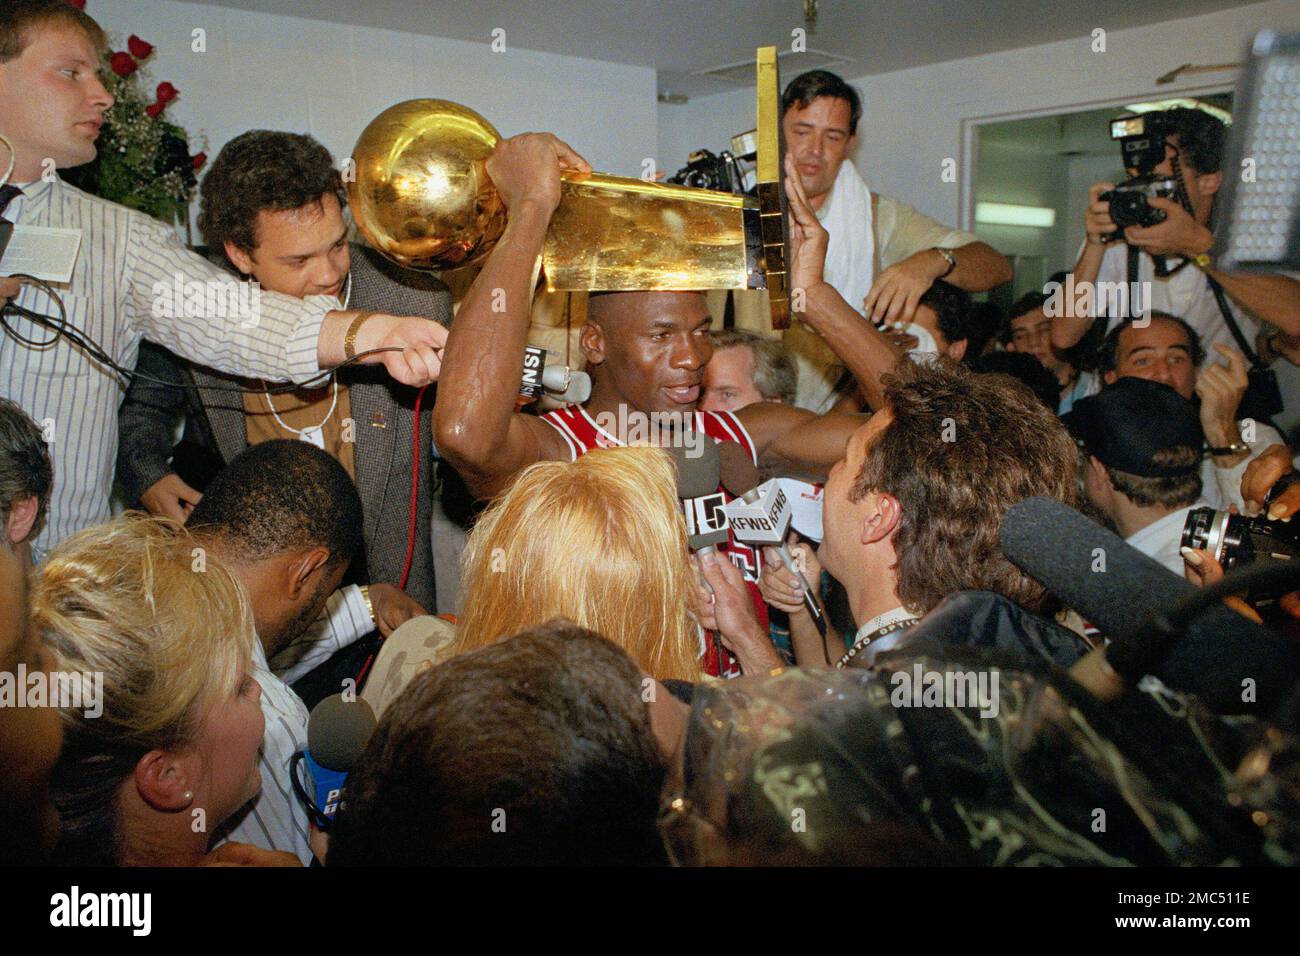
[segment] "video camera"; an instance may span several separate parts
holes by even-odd
[[[1150,198],[1178,198],[1182,201],[1180,183],[1174,178],[1154,175],[1153,169],[1164,161],[1166,154],[1166,138],[1171,132],[1167,117],[1159,111],[1117,118],[1110,123],[1110,137],[1120,142],[1125,169],[1137,169],[1137,175],[1100,195],[1099,199],[1109,202],[1110,217],[1117,227],[1117,231],[1101,238],[1107,242],[1121,238],[1123,231],[1130,226],[1151,227],[1165,220],[1167,213],[1150,205]]]

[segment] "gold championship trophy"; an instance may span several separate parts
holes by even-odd
[[[789,324],[785,214],[781,161],[779,93],[775,46],[758,50],[758,198],[595,173],[562,172],[562,198],[549,226],[541,262],[549,291],[614,291],[768,289],[774,328],[785,329]],[[468,108],[444,100],[419,99],[402,102],[381,113],[362,133],[353,152],[355,178],[347,186],[356,227],[368,243],[397,264],[414,269],[440,271],[471,265],[488,255],[505,228],[506,211],[484,166],[501,136],[483,117]]]

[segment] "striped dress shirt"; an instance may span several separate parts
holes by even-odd
[[[173,290],[197,282],[213,289],[230,289],[231,275],[186,248],[171,228],[145,214],[90,195],[56,179],[20,185],[24,192],[10,203],[4,217],[19,225],[81,229],[81,246],[70,284],[56,288],[66,307],[67,322],[96,342],[122,367],[134,369],[141,340],[147,338],[190,360],[218,370],[262,379],[304,381],[318,373],[317,344],[325,312],[340,307],[334,297],[316,296],[302,299],[261,291],[253,318],[216,314],[227,310],[199,307],[198,301],[178,310]],[[117,411],[125,391],[125,379],[64,339],[45,348],[35,349],[0,329],[0,395],[15,401],[42,427],[49,442],[55,480],[46,526],[33,545],[37,561],[57,542],[78,530],[107,520],[118,438]],[[57,318],[57,304],[37,288],[26,286],[17,298],[18,305]],[[52,332],[27,319],[8,315],[7,320],[24,338],[49,341]]]
[[[293,793],[290,780],[290,762],[295,752],[307,748],[308,708],[288,684],[332,655],[375,629],[359,588],[351,585],[332,594],[322,615],[269,665],[260,641],[254,643],[251,673],[262,688],[260,704],[266,724],[258,763],[262,782],[260,793],[223,829],[216,843],[231,841],[295,854],[305,866],[310,864],[313,855],[308,843],[308,820],[305,810]]]

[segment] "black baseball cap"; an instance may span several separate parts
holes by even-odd
[[[1158,466],[1153,460],[1160,450],[1187,445],[1200,452],[1205,442],[1196,406],[1167,385],[1136,377],[1122,377],[1097,394],[1077,401],[1063,420],[1071,432],[1087,452],[1109,467],[1141,477],[1175,477],[1199,471],[1199,456],[1189,467]]]

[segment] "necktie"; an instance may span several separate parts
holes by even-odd
[[[17,196],[22,195],[22,191],[19,187],[9,184],[0,186],[0,218],[3,218],[5,211],[12,200]],[[6,222],[10,220],[5,219]]]

